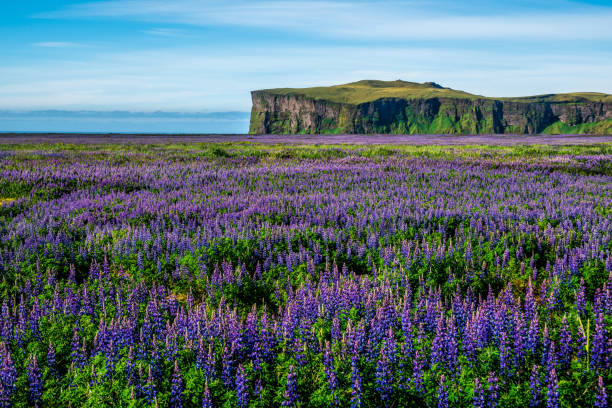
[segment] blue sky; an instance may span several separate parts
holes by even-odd
[[[460,1],[441,0],[437,1],[243,0],[117,0],[88,2],[53,0],[1,1],[0,12],[0,110],[35,110],[40,109],[210,112],[250,110],[250,90],[271,87],[329,85],[364,79],[434,81],[446,86],[488,96],[506,96],[575,91],[600,91],[612,94],[612,1]]]

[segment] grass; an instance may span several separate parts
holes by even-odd
[[[148,144],[69,144],[59,143],[55,144],[43,143],[0,145],[0,151],[12,150],[17,160],[27,160],[33,165],[40,161],[48,160],[47,154],[74,151],[86,153],[89,160],[106,159],[116,152],[129,152],[138,154],[130,157],[131,162],[138,165],[148,163],[148,159],[157,156],[163,151],[170,152],[169,158],[186,160],[197,158],[206,158],[229,159],[239,157],[267,158],[290,157],[298,159],[323,159],[331,157],[344,157],[348,156],[363,157],[376,156],[381,149],[395,154],[411,156],[425,156],[449,159],[460,157],[495,157],[502,161],[512,157],[539,157],[565,155],[612,155],[612,143],[568,145],[528,144],[506,145],[482,144],[449,145],[427,144],[368,145],[354,144],[315,143],[311,144],[289,143],[265,144],[246,142],[197,143],[189,142],[171,142]],[[10,198],[0,198],[0,203],[10,201]]]
[[[416,99],[442,98],[465,99],[471,100],[480,99],[492,99],[519,102],[540,102],[563,103],[599,102],[612,103],[612,95],[592,92],[584,92],[505,98],[495,98],[478,95],[443,87],[431,82],[421,83],[409,82],[400,80],[392,81],[365,80],[341,85],[322,87],[300,88],[286,88],[268,89],[255,92],[261,92],[279,95],[302,95],[309,98],[339,103],[356,105],[373,101],[383,98]]]
[[[606,119],[606,120],[599,122],[584,123],[571,126],[560,121],[556,122],[544,129],[542,133],[549,134],[612,134],[612,119]]]

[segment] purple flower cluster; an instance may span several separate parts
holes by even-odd
[[[0,207],[0,394],[0,407],[49,404],[49,397],[68,407],[64,395],[90,395],[81,389],[122,389],[122,405],[188,407],[195,401],[203,406],[310,406],[310,402],[338,406],[397,406],[396,401],[415,401],[423,405],[445,407],[459,400],[481,408],[499,406],[509,391],[518,389],[532,406],[561,407],[565,402],[558,384],[580,375],[584,402],[607,405],[606,381],[611,375],[612,267],[612,184],[608,175],[565,171],[547,159],[506,157],[502,164],[487,158],[440,159],[399,155],[369,157],[354,152],[329,160],[262,157],[203,158],[177,149],[151,153],[136,151],[14,152],[0,157],[0,185],[20,198]]]
[[[294,407],[298,404],[299,400],[298,392],[297,387],[297,374],[293,365],[289,366],[289,371],[287,375],[286,388],[284,395],[284,399],[281,406],[286,407]]]

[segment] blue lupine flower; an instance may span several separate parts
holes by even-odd
[[[183,383],[179,367],[178,366],[178,361],[174,360],[174,369],[172,377],[171,390],[169,403],[171,408],[182,408],[183,404],[182,399],[183,387]]]
[[[549,379],[547,385],[547,389],[546,396],[547,394],[546,407],[549,408],[559,408],[559,396],[558,383],[556,371],[553,367],[549,374]]]
[[[298,392],[297,387],[297,374],[293,365],[291,365],[287,376],[286,391],[285,389],[284,399],[281,406],[286,407],[295,407],[299,400]]]
[[[248,377],[244,368],[241,364],[238,367],[236,378],[236,391],[238,402],[238,407],[243,408],[248,407],[249,403],[249,390]]]

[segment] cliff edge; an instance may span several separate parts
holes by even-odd
[[[612,95],[592,92],[553,94],[513,98],[491,98],[443,87],[433,82],[419,83],[400,81],[384,81],[366,80],[343,85],[309,88],[284,88],[252,91],[252,108],[249,134],[256,134],[501,134],[612,134]]]

